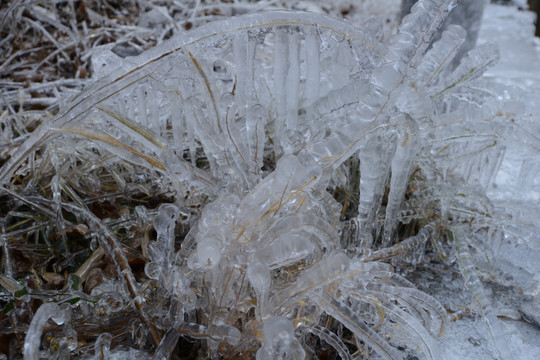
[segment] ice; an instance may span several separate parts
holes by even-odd
[[[123,59],[111,51],[111,46],[103,46],[94,48],[91,56],[91,60],[93,77],[97,79],[104,77],[109,74],[114,70],[122,66],[124,62],[123,63]]]
[[[487,1],[481,0],[476,1],[460,1],[450,12],[442,27],[441,32],[451,28],[455,24],[459,25],[467,31],[466,36],[467,34],[463,47],[458,50],[456,58],[457,61],[470,50],[475,46],[478,36],[484,7]],[[402,17],[406,15],[410,12],[411,8],[418,0],[402,0]]]
[[[306,56],[305,54],[306,62],[306,92],[305,96],[306,100],[306,104],[309,113],[319,96],[320,78],[320,39],[316,31],[317,30],[309,30],[306,35],[305,46]],[[308,119],[312,118],[311,117],[308,112]]]
[[[358,220],[361,225],[364,232],[369,236],[375,228],[377,214],[380,207],[380,203],[385,190],[387,180],[389,175],[394,147],[393,143],[388,144],[383,141],[385,134],[376,134],[367,141],[365,146],[360,149],[360,182],[359,187],[360,195],[358,209]],[[368,243],[362,245],[368,248],[372,245]]]
[[[169,22],[173,22],[174,21],[169,14],[166,7],[157,6],[153,5],[152,9],[141,14],[139,21],[139,26],[143,27],[152,28],[159,26],[163,26]]]
[[[288,56],[289,56],[287,74],[285,85],[285,89],[287,102],[286,117],[287,118],[286,123],[287,129],[294,129],[297,127],[298,119],[298,112],[300,76],[300,64],[299,51],[300,39],[299,35],[295,34],[288,37],[288,47],[289,51]]]
[[[483,278],[514,290],[511,307],[519,308],[525,320],[537,324],[538,268],[537,204],[539,189],[537,105],[534,96],[489,80],[505,70],[490,70],[500,55],[495,45],[483,44],[462,57],[462,51],[473,45],[485,1],[463,2],[451,14],[461,25],[442,25],[455,1],[420,0],[391,39],[385,19],[366,22],[352,14],[350,23],[311,13],[281,11],[247,14],[186,32],[131,60],[121,61],[111,53],[94,54],[96,82],[27,138],[1,168],[2,195],[17,191],[16,201],[43,211],[43,203],[52,206],[57,229],[64,229],[63,213],[70,212],[96,234],[117,268],[120,281],[102,283],[91,291],[99,300],[86,308],[88,315],[107,323],[133,303],[142,322],[154,334],[156,360],[167,357],[181,336],[204,342],[210,358],[256,354],[257,359],[303,359],[311,346],[329,346],[346,359],[361,352],[365,357],[402,358],[420,353],[437,360],[438,336],[446,324],[446,307],[456,311],[456,297],[444,295],[445,307],[394,272],[413,275],[425,268],[440,266],[446,275],[457,273],[453,262],[456,258],[474,301],[459,301],[482,318],[480,342],[488,356],[509,357],[519,350],[503,344],[519,334],[498,315],[522,316],[514,309],[502,311]],[[73,168],[94,181],[91,195],[108,187],[107,176],[96,176],[101,164],[122,191],[138,190],[165,202],[153,210],[136,209],[137,225],[146,230],[154,226],[157,240],[140,242],[145,273],[132,274],[133,259],[127,257],[119,237],[129,226],[119,229],[114,219],[99,220],[82,205],[93,200],[73,198],[66,189]],[[111,334],[103,334],[94,342],[95,358],[144,358],[151,350],[110,349]],[[40,355],[33,346],[47,319],[62,309],[42,306],[33,318],[24,350]],[[9,218],[1,220],[6,275],[0,279],[16,292],[22,289],[13,277],[7,246],[14,230]],[[34,169],[45,153],[55,169],[23,190],[19,185]],[[171,20],[157,15],[166,8],[156,7],[141,16],[141,26],[162,25]],[[63,335],[65,353],[75,349],[77,335],[66,323]],[[517,80],[526,71],[522,67],[503,83],[526,84],[539,79]],[[507,39],[500,56],[521,50]],[[91,152],[92,170],[81,169],[77,164]],[[293,6],[329,11],[336,8],[300,3]],[[449,333],[467,343],[456,330],[463,323],[451,322]],[[388,1],[365,1],[355,5],[386,7]],[[237,0],[219,9],[246,11]],[[50,187],[38,194],[32,186],[47,180]],[[353,334],[359,343],[345,342],[343,329]],[[350,241],[337,231],[351,226]],[[529,64],[538,60],[535,54],[525,51]],[[153,324],[165,334],[161,343]],[[439,283],[460,288],[446,278]],[[434,45],[440,27],[446,29]],[[459,356],[444,350],[443,357]],[[257,352],[262,330],[264,342]],[[131,225],[128,215],[119,219]]]
[[[221,257],[221,253],[222,243],[217,239],[213,238],[209,238],[198,243],[196,251],[190,259],[190,268],[197,270],[213,269],[219,264]]]
[[[303,297],[318,291],[326,285],[341,276],[347,271],[349,264],[349,259],[344,253],[338,252],[334,252],[321,262],[304,272],[296,282],[283,293],[277,294],[274,297],[274,301],[280,304],[284,304],[285,300],[289,301],[297,297],[301,296]]]
[[[225,342],[231,345],[236,345],[240,341],[241,335],[240,331],[236,328],[232,326],[223,324],[225,325],[220,325],[214,328],[209,328],[209,335],[215,340],[221,342]]]
[[[179,210],[174,204],[163,204],[158,208],[158,213],[154,219],[154,225],[157,235],[155,246],[157,251],[161,252],[161,257],[165,263],[161,264],[166,267],[171,264],[174,253],[174,238],[175,222],[179,215]]]
[[[279,317],[273,317],[266,320],[263,327],[264,339],[264,345],[257,351],[256,358],[258,360],[269,360],[273,359],[292,360],[300,360],[305,358],[305,352],[294,335],[294,328],[292,323],[287,319]]]
[[[287,110],[287,92],[286,88],[289,63],[289,45],[288,36],[286,30],[279,30],[275,32],[274,41],[274,74],[273,78],[274,82],[274,92],[276,95],[276,117],[275,132],[277,138],[281,138],[284,131],[284,127],[286,122]]]
[[[398,135],[396,151],[391,162],[391,172],[390,187],[386,209],[383,245],[391,243],[398,223],[397,219],[409,180],[409,178],[418,148],[418,124],[411,118],[405,115],[401,122],[405,127]]]
[[[104,332],[99,335],[94,345],[94,350],[96,358],[109,358],[110,354],[110,348],[112,339],[112,335],[109,333]]]
[[[25,359],[34,360],[40,360],[39,348],[41,343],[41,338],[42,332],[48,320],[52,319],[56,324],[61,325],[66,321],[68,314],[65,309],[61,309],[59,305],[55,303],[45,303],[40,306],[33,317],[25,337],[23,353]]]
[[[266,296],[270,287],[271,283],[271,277],[269,269],[265,265],[258,261],[250,264],[247,269],[247,274],[248,278],[258,297],[262,298]]]

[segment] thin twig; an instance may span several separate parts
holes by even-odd
[[[119,277],[123,280],[125,285],[132,297],[138,314],[141,320],[150,330],[155,347],[158,346],[161,340],[157,330],[144,311],[144,304],[142,295],[140,293],[139,288],[121,244],[118,240],[102,222],[99,218],[87,210],[71,204],[61,204],[65,209],[82,217],[87,221],[90,228],[98,232],[101,245],[108,253],[115,263]]]

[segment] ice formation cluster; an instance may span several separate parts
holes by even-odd
[[[89,358],[167,358],[181,339],[197,341],[201,358],[316,359],[323,350],[343,359],[362,358],[401,359],[411,356],[439,360],[437,339],[449,321],[446,310],[437,299],[417,289],[403,274],[424,260],[428,250],[442,261],[457,262],[475,300],[478,312],[489,325],[494,356],[511,360],[513,351],[505,345],[504,331],[476,271],[491,266],[498,248],[505,240],[526,243],[536,230],[523,211],[520,215],[494,203],[485,193],[496,177],[508,146],[538,150],[538,138],[526,128],[518,92],[481,78],[484,71],[499,58],[495,45],[468,46],[466,29],[455,24],[442,25],[456,0],[419,0],[390,40],[382,42],[381,27],[374,19],[363,30],[324,15],[298,11],[269,11],[239,16],[206,25],[169,40],[105,74],[30,134],[0,170],[2,189],[30,206],[45,207],[59,227],[66,227],[65,217],[88,227],[98,247],[113,262],[118,275],[85,293],[73,284],[62,301],[44,301],[34,315],[23,346],[25,359],[68,358],[70,353]],[[134,207],[123,221],[151,230],[135,234],[144,257],[144,271],[136,276],[116,226],[95,215],[84,198],[103,189],[100,178],[105,172],[121,191],[143,187],[165,196],[154,208]],[[106,322],[127,308],[133,310],[133,347],[112,349],[109,332],[98,333],[92,348],[78,349],[74,315]],[[41,176],[50,180],[52,199],[16,186],[16,177]],[[43,328],[50,317],[63,328],[55,354],[41,348]],[[538,298],[537,283],[527,282],[524,291]],[[461,46],[472,48],[467,54],[458,52]],[[461,12],[482,12],[480,7]],[[533,160],[524,157],[524,167]],[[86,193],[76,187],[94,189]]]

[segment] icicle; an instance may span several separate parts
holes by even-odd
[[[279,29],[274,33],[274,70],[273,74],[274,86],[274,94],[276,102],[275,129],[275,139],[281,139],[285,130],[287,111],[287,93],[286,89],[287,79],[287,74],[289,66],[289,43],[287,30]],[[280,153],[279,148],[276,149],[276,153]],[[275,143],[274,146],[279,145],[279,143]]]
[[[256,294],[258,307],[262,319],[266,314],[265,308],[269,291],[271,284],[271,276],[270,269],[262,263],[256,259],[250,263],[247,268],[247,275],[250,282]]]
[[[305,58],[306,60],[306,80],[305,89],[306,106],[308,114],[307,120],[311,122],[311,116],[313,105],[319,100],[320,74],[320,38],[316,29],[308,29],[306,32],[305,48],[306,54]]]
[[[374,134],[360,150],[360,186],[359,184],[360,195],[358,209],[358,221],[363,232],[368,236],[377,228],[376,219],[379,211],[387,180],[390,172],[391,158],[394,152],[395,141],[386,141],[382,135]],[[367,248],[371,247],[370,242],[362,245]]]
[[[40,360],[39,348],[41,343],[41,337],[43,329],[49,319],[52,319],[56,324],[61,325],[66,321],[68,315],[66,311],[61,309],[57,303],[45,303],[40,306],[31,321],[25,338],[23,354],[25,359],[30,360]]]
[[[251,161],[254,165],[252,172],[259,177],[261,173],[261,168],[263,167],[264,147],[266,137],[265,132],[265,128],[267,121],[267,116],[265,108],[259,104],[255,104],[247,110],[246,121],[247,140],[249,149],[249,156]]]
[[[399,221],[398,216],[407,187],[413,163],[416,157],[416,153],[418,148],[417,140],[418,136],[418,125],[413,119],[406,115],[401,119],[405,128],[398,132],[399,136],[397,140],[397,148],[391,163],[391,169],[390,190],[387,203],[384,229],[383,244],[383,248],[392,242],[397,225]]]
[[[288,36],[288,48],[289,50],[288,68],[285,87],[282,91],[286,91],[286,100],[287,104],[286,111],[286,125],[288,130],[296,129],[298,121],[299,99],[300,69],[299,49],[300,43],[300,34],[294,33]]]
[[[148,127],[147,120],[147,112],[146,91],[147,91],[144,86],[139,86],[136,91],[136,95],[137,101],[136,100],[137,108],[138,112],[136,118],[135,118],[138,123],[144,125],[142,126]]]
[[[174,142],[173,140],[173,148],[178,156],[182,156],[185,144],[184,137],[184,132],[186,131],[185,118],[185,108],[184,99],[175,80],[170,79],[165,81],[168,91],[171,113],[170,120]]]
[[[273,360],[277,359],[288,360],[301,360],[305,358],[305,352],[296,338],[294,334],[294,328],[292,322],[282,317],[271,317],[265,321],[263,326],[264,340],[264,345],[257,351],[256,360]]]
[[[251,39],[248,31],[243,31],[235,35],[233,39],[233,48],[235,61],[235,65],[237,69],[236,73],[236,88],[235,101],[238,107],[239,117],[245,117],[247,109],[253,106],[252,100],[254,97],[253,89],[254,83],[254,58],[256,47],[255,39]]]

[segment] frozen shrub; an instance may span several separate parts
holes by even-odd
[[[240,16],[207,25],[155,47],[94,82],[52,118],[33,131],[1,168],[2,192],[54,221],[60,236],[66,237],[76,223],[84,223],[115,268],[119,281],[103,281],[87,296],[75,285],[68,292],[76,309],[93,321],[110,327],[124,311],[139,319],[130,324],[131,341],[155,360],[168,356],[182,337],[198,340],[202,357],[217,358],[298,359],[317,356],[317,346],[324,342],[344,360],[357,354],[395,360],[414,353],[429,359],[439,359],[436,339],[448,323],[445,307],[397,273],[422,262],[429,242],[440,252],[449,251],[443,239],[452,239],[459,264],[490,326],[498,355],[506,358],[509,351],[500,345],[503,333],[477,278],[469,248],[490,247],[484,236],[498,237],[511,224],[506,214],[498,215],[485,193],[498,171],[508,143],[525,140],[508,119],[518,104],[480,75],[498,58],[497,48],[489,44],[471,50],[456,67],[451,64],[467,34],[457,25],[448,26],[436,44],[432,41],[455,2],[444,0],[419,1],[387,44],[341,21],[310,12],[276,11]],[[88,205],[100,202],[100,192],[116,200],[129,193],[155,198],[154,210],[134,206],[115,217],[97,213]],[[59,307],[45,302],[33,317],[36,329],[26,337],[25,352],[39,348],[39,328]],[[111,349],[111,335],[104,330],[94,341],[94,356],[126,357],[136,350]],[[340,188],[357,197],[354,207],[339,198]],[[141,249],[142,255],[134,255],[121,238]],[[345,238],[344,225],[353,223],[357,228]],[[144,271],[133,272],[135,260],[144,262]],[[28,180],[25,189],[16,183],[21,177]],[[85,349],[69,348],[92,357]]]

